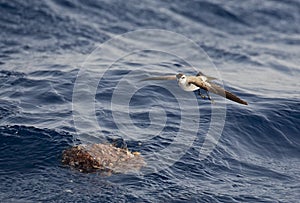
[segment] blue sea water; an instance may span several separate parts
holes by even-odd
[[[0,202],[215,202],[300,202],[300,107],[299,103],[300,87],[300,2],[296,0],[256,0],[240,1],[236,0],[168,1],[110,1],[48,0],[34,1],[0,0],[0,175]],[[115,44],[107,44],[109,52],[91,59],[98,68],[88,73],[92,81],[99,82],[95,92],[85,86],[74,88],[80,72],[86,62],[98,46],[122,34],[142,29],[163,30],[181,35],[195,42],[211,59],[223,81],[225,87],[248,102],[248,107],[228,101],[226,105],[225,123],[217,145],[205,160],[199,159],[199,151],[211,122],[212,106],[208,100],[196,99],[196,105],[186,109],[200,116],[193,126],[200,126],[195,139],[178,159],[164,169],[152,173],[118,174],[107,177],[96,174],[83,174],[62,166],[60,160],[62,151],[76,144],[88,141],[116,140],[134,151],[140,151],[142,155],[150,155],[169,147],[176,139],[176,134],[182,129],[185,136],[181,142],[190,141],[192,130],[187,127],[181,128],[181,121],[187,118],[178,103],[178,97],[168,90],[172,87],[179,95],[182,91],[171,81],[146,84],[140,90],[122,89],[126,83],[128,87],[138,88],[141,83],[125,76],[135,69],[144,76],[174,73],[184,69],[190,74],[196,74],[190,69],[185,69],[183,65],[187,61],[167,53],[151,51],[136,52],[117,60],[101,79],[93,71],[101,69],[107,58],[128,49],[127,43],[143,45],[149,43],[149,36],[145,35]],[[92,138],[78,134],[74,117],[78,109],[74,108],[74,90],[84,95],[94,94],[95,109],[82,109],[87,112],[94,110],[101,132],[86,126],[87,132],[94,133]],[[189,47],[179,44],[172,37],[154,45],[160,49],[169,46],[188,55]],[[130,131],[149,135],[150,139],[125,140],[120,124]],[[113,100],[119,89],[120,95],[132,92],[127,107],[120,99],[122,95]],[[200,63],[196,69],[206,73],[214,73],[214,69]],[[124,114],[126,106],[131,112],[127,117],[115,117]],[[212,94],[217,101],[216,105],[225,103]],[[198,60],[191,52],[190,62]],[[83,123],[88,122],[90,118],[82,117]],[[184,93],[194,98],[194,93]],[[82,100],[85,106],[85,96]]]

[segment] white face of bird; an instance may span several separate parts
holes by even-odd
[[[180,73],[176,75],[177,81],[182,84],[185,84],[187,79],[185,75]]]

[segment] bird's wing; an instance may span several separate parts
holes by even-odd
[[[210,83],[211,86],[208,91],[209,91],[213,93],[217,94],[226,98],[233,101],[241,104],[247,105],[249,104],[245,101],[241,99],[232,93],[228,91],[223,89],[223,88],[216,84],[212,83]]]
[[[247,105],[249,104],[245,101],[241,99],[232,93],[228,91],[227,91],[218,85],[217,84],[204,82],[200,80],[195,77],[189,77],[189,81],[188,82],[197,86],[208,91],[226,98],[233,101],[242,104]]]
[[[204,74],[200,71],[199,71],[196,76],[205,76],[209,82],[210,81],[213,80],[217,80],[217,78],[209,76],[208,76]]]
[[[168,75],[166,76],[161,76],[155,77],[151,77],[140,80],[141,81],[157,80],[176,80],[176,75]]]

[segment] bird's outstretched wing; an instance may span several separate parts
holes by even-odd
[[[249,104],[245,101],[241,99],[232,93],[228,91],[223,89],[223,88],[216,84],[212,83],[210,83],[211,85],[212,86],[208,88],[208,92],[209,91],[213,93],[217,94],[226,98],[233,101],[244,105],[248,105]]]
[[[157,80],[176,80],[176,75],[168,75],[166,76],[161,76],[155,77],[151,77],[140,80],[141,81]]]
[[[245,101],[241,99],[232,93],[224,89],[220,86],[214,83],[210,83],[204,82],[198,79],[196,78],[198,77],[190,77],[188,82],[197,86],[205,90],[221,96],[233,101],[242,104],[247,105],[249,104]]]
[[[200,71],[199,71],[196,76],[205,76],[209,82],[210,81],[213,80],[217,80],[217,78],[209,76],[208,76],[204,74]]]

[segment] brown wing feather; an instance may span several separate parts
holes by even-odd
[[[245,101],[241,99],[232,93],[223,89],[223,88],[218,85],[213,83],[209,83],[210,85],[210,86],[206,83],[208,82],[204,82],[195,77],[189,77],[189,81],[188,82],[193,84],[203,89],[208,91],[226,98],[233,101],[242,104],[247,105],[249,104]]]
[[[157,80],[176,80],[176,75],[167,75],[169,76],[165,76],[151,77],[140,80],[141,81]]]
[[[224,97],[228,99],[236,102],[242,104],[247,105],[249,104],[245,101],[241,99],[232,93],[213,83],[209,83],[211,84],[211,87],[207,90],[213,93],[217,94]]]

